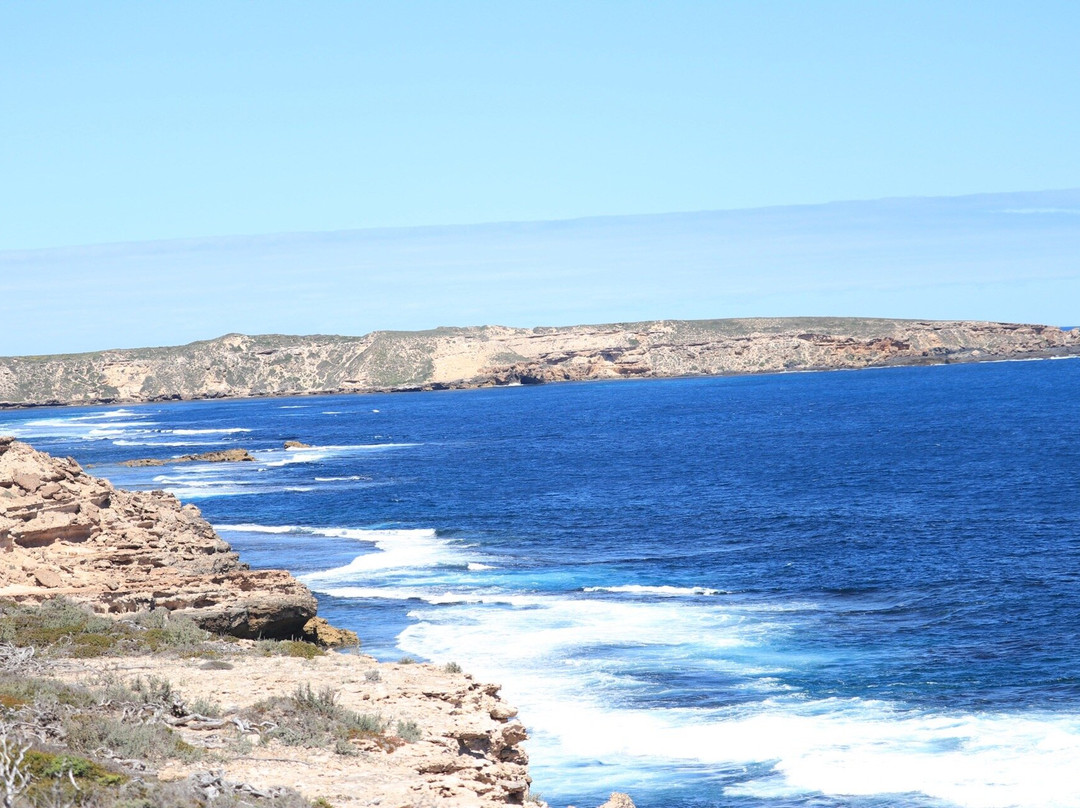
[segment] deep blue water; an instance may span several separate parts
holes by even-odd
[[[46,450],[75,457],[121,486],[168,488],[201,509],[253,566],[287,566],[319,593],[321,614],[359,631],[370,654],[452,661],[497,682],[531,728],[534,787],[556,806],[599,804],[611,789],[630,790],[639,806],[1080,806],[1080,378],[1080,361],[1044,361],[733,378],[576,384],[457,392],[187,403],[0,413],[0,432],[14,432]],[[227,445],[251,449],[257,463],[126,469],[116,460],[202,451]],[[293,437],[317,448],[285,452],[282,442]]]

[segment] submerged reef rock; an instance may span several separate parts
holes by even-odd
[[[961,321],[931,321],[820,317],[816,318],[758,318],[690,321],[672,320],[525,329],[496,326],[441,328],[419,332],[374,332],[365,336],[231,335],[178,347],[118,350],[71,355],[0,358],[0,406],[104,403],[462,388],[585,380],[770,373],[787,371],[969,362],[1003,359],[1080,355],[1080,330],[1064,330],[1055,326]]]
[[[10,437],[0,437],[0,598],[37,603],[60,594],[102,613],[124,613],[163,607],[187,615],[207,630],[246,638],[299,636],[316,612],[316,601],[310,591],[285,570],[251,570],[216,533],[194,505],[181,505],[173,495],[161,491],[131,492],[114,488],[108,481],[86,474],[75,460],[54,458]]]
[[[252,462],[256,459],[245,449],[229,449],[227,450],[219,450],[164,459],[151,458],[130,460],[121,462],[120,465],[132,467],[162,466],[195,462]]]

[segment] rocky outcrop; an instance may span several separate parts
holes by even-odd
[[[598,808],[637,808],[628,794],[618,792],[613,792],[608,801]]]
[[[659,321],[551,328],[518,329],[505,327],[443,328],[421,332],[376,332],[362,337],[233,335],[179,347],[107,351],[77,355],[0,358],[0,406],[133,402],[230,397],[436,389],[603,379],[763,373],[800,370],[984,361],[999,359],[1080,355],[1080,330],[1068,331],[1051,326],[976,322],[895,320],[859,318],[760,318],[698,321]]]
[[[322,797],[338,808],[369,806],[438,806],[448,808],[485,808],[526,804],[530,782],[527,753],[522,747],[528,731],[515,717],[517,712],[499,698],[499,685],[475,681],[471,675],[430,664],[381,663],[360,654],[328,654],[310,659],[290,657],[254,658],[238,653],[219,657],[229,665],[208,669],[193,665],[190,660],[158,657],[114,657],[71,661],[66,676],[75,681],[96,673],[124,680],[151,677],[166,681],[189,701],[202,700],[220,704],[224,717],[238,715],[265,698],[292,696],[301,687],[334,692],[337,705],[360,713],[381,716],[394,730],[400,722],[414,729],[409,742],[381,735],[359,735],[338,752],[287,745],[270,738],[237,758],[227,754],[233,727],[230,721],[219,721],[204,729],[178,728],[190,744],[217,750],[216,756],[191,763],[177,763],[159,773],[163,779],[177,779],[208,770],[220,770],[228,780],[258,784],[261,789],[288,786],[311,798]]]
[[[55,458],[5,436],[0,439],[0,598],[37,602],[61,594],[104,613],[121,613],[161,607],[187,614],[207,630],[243,637],[297,637],[316,611],[316,602],[310,591],[284,570],[251,570],[213,530],[193,505],[183,505],[166,492],[131,492],[114,488],[108,481],[90,476],[72,459]]]
[[[302,638],[307,641],[326,648],[360,647],[360,640],[357,634],[351,630],[339,628],[334,626],[324,619],[319,617],[313,617],[302,627]]]
[[[172,458],[158,458],[136,459],[121,462],[119,465],[135,467],[161,466],[195,462],[252,462],[256,459],[245,449],[227,449],[195,454],[190,454]]]

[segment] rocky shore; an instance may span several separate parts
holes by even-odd
[[[1041,325],[954,321],[924,321],[857,318],[758,318],[696,321],[663,321],[525,329],[494,326],[437,329],[420,332],[375,332],[362,337],[330,336],[232,335],[179,347],[117,350],[74,355],[0,358],[0,406],[32,406],[461,388],[583,380],[767,373],[791,371],[967,362],[1080,355],[1080,331]]]
[[[529,790],[528,757],[520,745],[528,736],[514,709],[498,699],[498,685],[477,682],[468,674],[427,664],[381,663],[360,654],[325,654],[308,659],[285,656],[267,658],[240,653],[221,655],[213,667],[188,659],[140,655],[65,661],[57,672],[65,681],[165,681],[189,703],[217,703],[221,718],[213,721],[191,720],[175,726],[186,744],[221,751],[238,739],[232,716],[250,716],[258,703],[273,699],[288,699],[302,687],[315,694],[334,692],[335,708],[378,717],[389,725],[390,733],[361,735],[347,747],[291,745],[274,737],[262,743],[258,732],[247,732],[250,749],[213,760],[171,761],[156,772],[164,780],[179,780],[201,772],[215,772],[228,781],[249,783],[265,791],[288,787],[310,798],[322,798],[336,808],[430,806],[481,808],[525,803]],[[394,733],[394,726],[415,728],[404,732],[409,741]]]
[[[194,505],[182,505],[175,497],[162,491],[132,492],[114,488],[108,481],[88,475],[73,459],[54,458],[12,438],[0,437],[0,598],[32,603],[60,595],[104,613],[119,614],[163,608],[189,616],[204,629],[241,637],[298,637],[316,613],[316,599],[306,587],[284,570],[251,570],[216,533]]]
[[[359,653],[358,638],[315,617],[316,603],[310,591],[284,570],[250,570],[193,507],[162,492],[127,492],[88,474],[73,460],[54,458],[12,438],[0,438],[0,726],[2,740],[13,750],[21,738],[46,745],[36,755],[64,761],[85,723],[124,726],[106,714],[117,706],[117,687],[127,694],[122,715],[180,737],[168,748],[191,751],[161,755],[152,774],[164,782],[180,781],[207,794],[226,788],[260,796],[296,792],[318,806],[490,806],[525,803],[529,791],[528,758],[521,745],[528,736],[514,709],[498,699],[499,685],[476,682],[456,665],[381,663]],[[105,759],[79,766],[111,765],[118,783],[132,771],[149,772],[147,761],[129,760],[106,744],[97,751]],[[53,678],[82,689],[48,708],[35,693],[54,693]],[[318,645],[353,645],[347,653],[321,653]],[[212,718],[191,705],[215,704]],[[108,619],[82,615],[77,603]],[[147,701],[147,683],[154,683],[155,703]],[[304,639],[273,644],[271,637]],[[315,714],[304,724],[304,709]]]

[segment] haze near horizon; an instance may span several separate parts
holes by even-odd
[[[588,218],[575,220],[209,238],[0,253],[0,291],[6,323],[0,355],[27,355],[180,344],[233,332],[360,335],[375,330],[423,330],[439,326],[502,325],[525,327],[667,319],[710,319],[734,317],[826,316],[988,320],[1076,326],[1080,279],[1080,190],[941,198],[915,198],[678,214]],[[48,299],[42,299],[42,278],[49,279]]]

